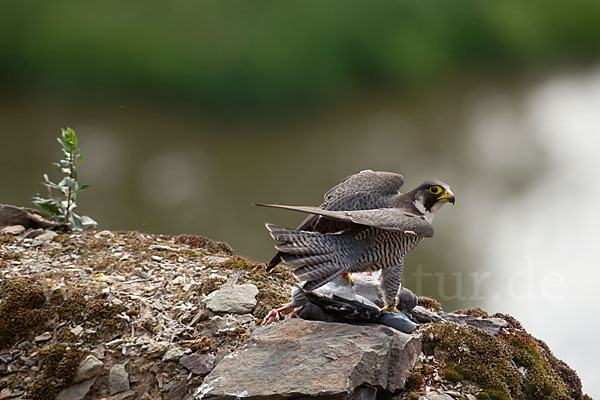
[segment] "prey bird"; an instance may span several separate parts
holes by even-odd
[[[405,179],[399,174],[366,170],[348,177],[325,194],[323,203],[319,207],[307,206],[292,206],[269,204],[256,204],[260,206],[286,209],[310,214],[296,230],[267,223],[266,227],[274,239],[280,242],[276,247],[279,251],[268,265],[268,271],[282,261],[296,267],[294,273],[297,278],[306,282],[303,286],[304,291],[312,291],[331,281],[343,273],[364,272],[381,270],[381,285],[385,311],[398,311],[396,307],[401,290],[405,254],[411,250],[424,238],[433,236],[434,230],[431,224],[435,213],[446,203],[455,203],[455,197],[448,185],[440,181],[430,180],[403,194],[399,191]]]

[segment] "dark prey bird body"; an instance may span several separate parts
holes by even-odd
[[[376,323],[385,325],[401,331],[405,333],[410,333],[419,325],[402,312],[385,312],[356,300],[352,300],[336,296],[329,297],[318,293],[309,292],[301,289],[306,297],[308,302],[299,313],[299,317],[304,319],[331,322],[354,323]]]
[[[454,196],[447,185],[439,181],[427,181],[408,193],[402,194],[398,191],[404,180],[401,175],[387,172],[364,171],[349,177],[326,193],[324,202],[320,207],[269,205],[264,206],[287,209],[312,214],[295,230],[266,223],[272,237],[281,242],[276,247],[279,251],[268,266],[272,268],[281,260],[298,268],[293,272],[300,280],[307,281],[303,288],[307,290],[313,290],[329,282],[341,273],[382,270],[382,285],[385,308],[390,310],[395,306],[400,289],[406,253],[414,248],[423,238],[433,236],[434,231],[431,222],[434,214],[446,202],[454,202]]]

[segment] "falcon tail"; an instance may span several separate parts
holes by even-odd
[[[307,290],[313,290],[336,278],[341,273],[348,270],[353,260],[353,249],[359,247],[356,239],[348,235],[330,234],[295,230],[271,224],[265,224],[271,235],[274,239],[283,243],[274,246],[282,253],[281,258],[284,262],[297,267],[294,272],[295,276],[300,280],[307,281],[303,288]]]

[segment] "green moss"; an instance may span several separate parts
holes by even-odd
[[[561,379],[561,375],[554,371],[548,360],[547,351],[513,319],[508,318],[509,326],[496,337],[470,326],[444,322],[428,325],[423,331],[423,341],[424,351],[441,359],[447,364],[444,373],[446,379],[456,382],[464,379],[474,382],[484,390],[477,398],[488,398],[492,400],[509,400],[517,398],[563,400],[582,397],[569,394],[577,392],[577,382],[572,379],[573,390],[567,389],[567,385]],[[573,378],[565,371],[561,370],[565,376]],[[476,311],[468,314],[482,314]],[[519,368],[523,369],[524,373],[519,372]],[[554,362],[558,367],[562,364]]]
[[[472,316],[472,317],[481,318],[489,318],[489,314],[487,312],[480,308],[470,308],[472,309],[461,310],[455,311],[455,313]]]
[[[140,312],[141,311],[133,309],[132,310],[128,310],[124,313],[128,316],[133,317],[139,316]]]
[[[181,255],[190,258],[198,257],[199,255],[196,251],[189,249],[183,249],[179,251]]]
[[[281,293],[281,291],[268,286],[269,285],[258,282],[255,285],[259,288],[259,292],[256,298],[257,300],[257,304],[254,309],[253,314],[256,318],[263,319],[274,306],[279,306],[287,303],[290,301],[288,297]]]
[[[222,267],[227,267],[235,269],[254,270],[262,265],[249,260],[243,257],[239,256],[231,256],[228,260],[221,264]]]
[[[418,305],[419,305],[423,307],[432,311],[439,312],[443,311],[441,305],[437,300],[429,298],[424,296],[420,296],[419,298],[418,296]]]
[[[525,393],[528,398],[537,399],[565,399],[569,398],[565,389],[564,385],[560,379],[550,368],[547,362],[540,356],[539,349],[536,343],[527,336],[523,335],[519,336],[515,335],[510,342],[514,354],[513,359],[518,366],[525,368],[526,372],[525,377]]]
[[[22,278],[3,281],[0,285],[0,296],[3,300],[0,304],[0,349],[10,346],[20,339],[31,333],[40,331],[44,328],[49,316],[47,311],[44,307],[46,302],[43,286],[39,281]]]
[[[489,389],[494,391],[494,395],[503,396],[507,399],[513,398],[520,398],[524,395],[521,391],[521,374],[512,366],[512,352],[509,346],[496,338],[474,327],[447,322],[443,322],[429,325],[424,331],[424,350],[429,354],[435,354],[446,361],[447,365],[457,374],[453,377],[457,378],[461,375],[466,379],[475,382],[489,393]]]
[[[24,398],[35,400],[54,400],[58,393],[58,389],[51,384],[48,380],[43,378],[39,378],[32,382],[28,387]]]
[[[424,377],[421,373],[417,372],[411,372],[408,376],[406,380],[405,386],[407,390],[412,390],[410,391],[418,390],[423,386],[425,385],[425,379]]]
[[[456,383],[462,381],[464,378],[464,376],[453,368],[447,367],[444,371],[444,377],[448,380]]]
[[[69,384],[72,380],[79,365],[87,353],[77,348],[67,346],[61,343],[58,343],[48,349],[40,351],[39,355],[42,365],[44,376],[50,378],[55,379],[63,385]]]
[[[411,393],[406,396],[405,400],[417,400],[419,399],[419,395],[415,393]]]
[[[476,397],[477,399],[482,400],[490,400],[490,397],[487,392],[481,392],[476,395]]]
[[[69,240],[69,235],[67,234],[59,234],[53,238],[53,241],[56,242],[61,243]]]
[[[68,386],[72,381],[76,371],[81,362],[88,353],[75,347],[70,347],[64,344],[60,343],[39,352],[39,356],[41,363],[43,376],[32,382],[27,389],[26,394],[26,398],[36,400],[50,400],[55,399],[58,392],[63,388]]]
[[[185,244],[193,248],[200,248],[206,250],[210,253],[219,253],[229,255],[233,255],[233,250],[227,243],[215,241],[209,238],[201,236],[191,235],[180,235],[175,238],[175,242],[181,244]]]
[[[225,281],[223,279],[215,277],[216,278],[208,278],[201,282],[198,289],[200,293],[204,294],[208,294],[213,291],[217,290],[223,285]]]
[[[501,390],[492,389],[488,389],[486,392],[491,400],[511,400],[511,397],[503,391]]]

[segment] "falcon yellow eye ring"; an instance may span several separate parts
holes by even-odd
[[[432,194],[437,195],[441,193],[442,192],[442,188],[441,187],[436,185],[429,188],[429,192]]]

